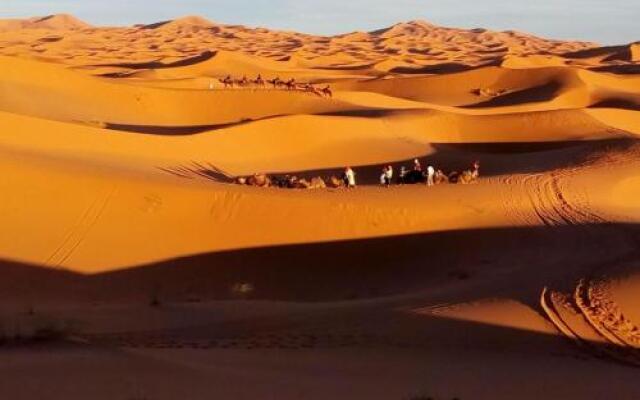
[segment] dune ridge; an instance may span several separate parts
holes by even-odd
[[[36,17],[25,19],[0,19],[0,30],[21,30],[25,29],[58,30],[78,30],[92,27],[89,24],[69,14],[56,14],[40,17]]]
[[[29,42],[34,34],[29,28],[52,27],[54,31],[64,27],[75,28],[86,28],[85,24],[74,20],[69,16],[54,16],[61,22],[49,25],[37,19],[4,21],[4,32],[0,37],[0,46],[5,54],[11,52],[31,56],[43,57],[76,65],[99,63],[106,58],[113,61],[135,58],[147,60],[151,57],[158,59],[172,59],[191,56],[213,47],[219,50],[242,53],[315,68],[358,68],[377,65],[376,69],[384,72],[403,71],[409,73],[421,73],[425,66],[444,65],[455,68],[462,68],[501,62],[507,56],[528,56],[538,54],[561,55],[596,48],[594,43],[554,41],[512,31],[498,32],[481,29],[463,29],[439,27],[424,21],[409,21],[376,31],[351,33],[330,37],[233,25],[215,24],[201,17],[193,16],[147,25],[139,25],[129,28],[97,28],[81,32],[69,32],[61,42],[43,43],[36,47],[17,46],[13,49],[5,47],[9,37]],[[83,47],[74,49],[74,43],[83,42]]]

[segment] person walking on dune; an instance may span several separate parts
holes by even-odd
[[[413,171],[420,172],[422,172],[422,167],[420,162],[419,159],[415,158],[414,161]]]
[[[407,168],[403,165],[402,167],[401,165],[398,181],[399,184],[404,184],[406,179],[407,173],[408,173]]]
[[[434,186],[434,180],[436,172],[434,167],[431,165],[430,164],[427,168],[427,186]]]
[[[380,179],[380,182],[382,186],[384,186],[388,187],[391,185],[393,176],[393,167],[390,165],[383,167],[382,172]]]
[[[390,165],[389,164],[386,168],[384,175],[385,177],[385,184],[388,188],[391,185],[394,173],[393,167]]]
[[[356,187],[356,182],[355,173],[351,167],[347,167],[344,173],[344,177],[347,188],[352,189]]]

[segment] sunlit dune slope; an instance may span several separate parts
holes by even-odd
[[[61,31],[86,29],[91,27],[90,25],[82,21],[71,15],[65,14],[57,14],[41,17],[37,17],[26,19],[8,19],[0,20],[0,30],[19,30],[30,29],[47,30],[57,30]]]
[[[215,125],[289,114],[307,114],[324,113],[362,109],[339,101],[319,98],[297,92],[289,93],[284,91],[247,93],[239,91],[214,92],[201,90],[162,89],[120,84],[116,81],[88,77],[68,70],[58,65],[6,58],[0,59],[0,70],[3,76],[0,82],[0,88],[6,95],[0,101],[0,108],[5,111],[71,122],[111,123],[116,124],[150,126],[176,126]]]

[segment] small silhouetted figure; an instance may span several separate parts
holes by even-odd
[[[479,177],[480,171],[480,161],[476,160],[473,164],[473,168],[472,173],[473,178],[476,179]]]
[[[355,173],[351,167],[346,167],[343,178],[347,187],[348,188],[352,189],[356,187],[356,182]]]
[[[408,172],[405,166],[401,166],[399,176],[398,181],[400,184],[404,184]]]
[[[386,167],[385,176],[385,183],[387,187],[391,185],[394,173],[393,166],[389,165]]]
[[[381,185],[388,187],[391,185],[393,177],[394,172],[393,171],[393,167],[390,165],[383,167],[381,176],[380,177],[380,181]]]
[[[427,177],[427,185],[430,186],[434,186],[435,180],[434,180],[436,173],[436,172],[435,168],[431,165],[430,164],[427,168],[426,179]]]
[[[413,170],[418,172],[422,172],[422,167],[420,162],[419,159],[415,158],[414,161]]]

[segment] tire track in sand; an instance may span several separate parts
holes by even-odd
[[[97,223],[103,214],[117,190],[116,185],[97,196],[84,212],[78,221],[71,228],[65,237],[48,258],[45,264],[51,267],[58,268],[62,267],[65,262],[68,261],[84,241],[91,230]]]
[[[581,199],[579,206],[564,189],[566,182],[575,172],[575,170],[566,170],[553,173],[533,176],[523,179],[529,200],[531,206],[540,222],[547,226],[581,226],[585,227],[590,224],[601,224],[607,222],[606,218],[589,208],[586,199]]]

